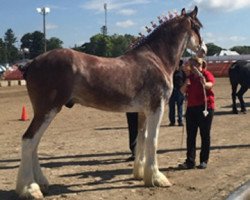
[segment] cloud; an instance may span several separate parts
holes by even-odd
[[[68,7],[66,7],[55,5],[49,5],[45,7],[49,7],[52,11],[53,13],[53,10],[68,10]]]
[[[228,44],[228,47],[231,47],[238,44],[243,42],[247,40],[247,38],[242,36],[236,35],[225,35],[215,34],[210,32],[206,32],[208,33],[203,34],[205,43],[213,43],[218,45],[223,44]]]
[[[242,36],[230,36],[229,39],[230,41],[237,42],[241,42],[246,41],[247,38]]]
[[[130,16],[135,14],[137,12],[135,10],[131,9],[121,9],[123,10],[119,10],[118,13],[122,15]]]
[[[121,21],[116,23],[116,26],[124,28],[127,28],[135,25],[135,23],[134,22],[130,20],[125,20],[127,21]]]
[[[46,29],[48,30],[57,29],[58,27],[58,25],[48,23],[47,25],[46,23]]]
[[[212,10],[217,11],[215,10],[224,11],[232,11],[241,9],[246,8],[250,8],[250,0],[194,0],[194,3],[198,6],[206,10]]]
[[[107,3],[107,9],[110,10],[121,10],[133,5],[137,5],[150,3],[150,0],[115,0],[90,0],[80,6],[82,8],[91,10],[95,10],[99,12],[103,12],[104,7],[104,3]]]

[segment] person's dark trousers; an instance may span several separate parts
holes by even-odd
[[[181,92],[180,90],[174,89],[173,90],[173,91],[169,101],[169,120],[171,124],[175,124],[175,115],[176,117],[175,110],[175,106],[177,103],[177,107],[178,123],[181,124],[182,124],[183,108],[184,96]]]
[[[129,137],[129,147],[132,153],[132,155],[135,155],[135,151],[136,141],[138,133],[138,113],[126,113],[127,121],[128,125]]]
[[[204,109],[204,106],[194,106],[196,107],[191,107],[187,108],[186,115],[186,120],[187,142],[187,157],[186,161],[187,165],[192,166],[196,165],[195,164],[196,150],[196,138],[198,130],[199,129],[200,130],[201,140],[200,162],[200,163],[204,162],[207,163],[209,159],[210,147],[210,133],[212,121],[213,120],[214,110],[210,109],[207,110],[209,114],[205,117],[203,113]]]

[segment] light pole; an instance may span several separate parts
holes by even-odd
[[[107,3],[104,3],[105,18],[105,25],[101,27],[101,31],[103,35],[107,35],[107,30],[108,32],[107,27]]]
[[[44,40],[44,51],[45,53],[47,49],[46,44],[46,23],[45,19],[46,13],[47,15],[50,11],[50,8],[46,7],[42,7],[44,8],[38,8],[36,9],[38,13],[42,14],[43,16],[43,26]]]

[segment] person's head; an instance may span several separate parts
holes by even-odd
[[[202,71],[205,67],[206,69],[206,61],[199,57],[195,56],[196,57],[192,57],[189,59],[189,63],[192,71],[193,66],[194,67],[195,67],[200,71]]]
[[[183,68],[182,69],[185,73],[188,77],[189,76],[191,72],[191,68],[189,60],[185,61],[185,63],[183,64]]]

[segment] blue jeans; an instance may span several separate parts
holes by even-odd
[[[169,100],[169,119],[170,123],[175,124],[176,110],[176,104],[177,106],[178,123],[181,124],[182,122],[183,112],[183,108],[184,96],[181,92],[180,90],[175,89],[174,88],[171,96]]]

